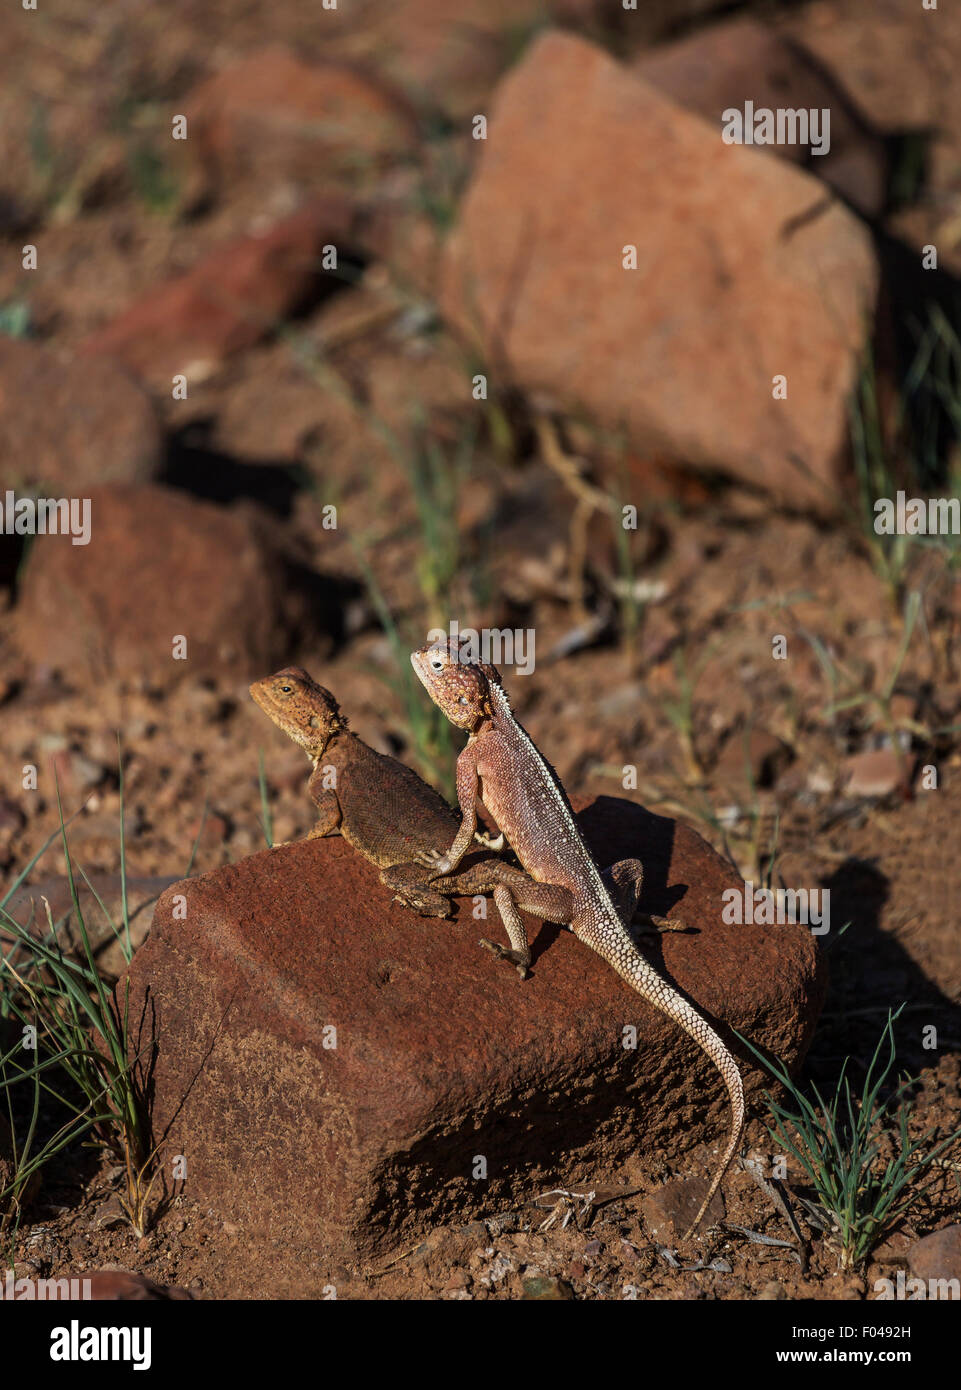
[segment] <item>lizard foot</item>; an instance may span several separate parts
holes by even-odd
[[[442,876],[450,872],[452,866],[448,856],[433,849],[429,851],[418,851],[415,857],[416,862],[429,869],[432,877]]]
[[[499,852],[504,849],[505,841],[505,837],[502,831],[495,837],[484,831],[476,831],[474,837],[477,842],[493,852]]]
[[[412,893],[405,895],[394,893],[392,900],[426,917],[449,918],[452,913],[452,906],[447,899],[438,894],[430,894],[423,896]]]
[[[666,918],[651,914],[643,914],[635,919],[642,933],[686,932],[690,930],[686,923],[677,918]]]
[[[490,951],[495,955],[514,964],[522,981],[528,977],[529,973],[528,967],[530,960],[529,952],[526,956],[519,952],[505,947],[498,943],[482,937],[479,941],[480,946]]]

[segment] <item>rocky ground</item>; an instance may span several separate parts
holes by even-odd
[[[889,1009],[907,1005],[897,1024],[898,1063],[917,1079],[913,1132],[959,1125],[961,859],[953,830],[961,789],[958,549],[949,543],[880,543],[864,517],[886,488],[957,493],[957,302],[961,24],[947,12],[856,0],[762,7],[648,3],[634,15],[588,1],[460,5],[457,25],[435,0],[349,7],[181,3],[128,16],[74,4],[0,20],[11,76],[0,96],[0,490],[91,498],[91,544],[0,535],[0,889],[13,882],[66,814],[72,855],[114,905],[120,868],[119,730],[135,946],[145,939],[154,901],[173,880],[234,865],[311,827],[304,758],[248,699],[248,681],[296,660],[335,692],[358,734],[450,791],[455,739],[431,715],[403,655],[435,624],[525,629],[537,636],[534,673],[509,678],[517,714],[578,798],[622,796],[694,828],[744,879],[831,891],[832,932],[818,944],[830,979],[803,1075],[832,1087],[844,1057],[863,1070]],[[548,1169],[522,1148],[523,1193],[465,1199],[455,1182],[426,1223],[361,1269],[304,1235],[256,1230],[184,1187],[137,1238],[118,1205],[118,1169],[93,1149],[67,1149],[43,1171],[5,1256],[39,1275],[117,1266],[202,1297],[412,1297],[866,1298],[892,1269],[922,1267],[936,1238],[947,1270],[961,1193],[958,1150],[864,1268],[841,1272],[833,1245],[804,1224],[801,1244],[747,1169],[725,1183],[727,1226],[680,1250],[671,1223],[687,1199],[670,1184],[709,1174],[727,1121],[714,1093],[707,1111],[685,1094],[688,1152],[665,1136],[627,1158],[614,1143],[576,1173],[600,1198],[567,1226],[530,1206]],[[749,97],[759,104],[831,107],[834,139],[827,158],[723,146],[716,113]],[[449,939],[456,981],[474,981],[494,1018],[518,985],[481,959],[462,923],[428,927],[440,970]],[[9,905],[24,921],[41,893],[67,915],[62,846],[54,841]],[[575,943],[545,937],[529,1009],[576,972]],[[751,978],[741,948],[719,942],[716,980]],[[404,913],[391,920],[392,960],[426,928]],[[697,946],[665,941],[664,959],[682,981]],[[101,926],[99,959],[111,982],[124,963]],[[746,1150],[771,1157],[758,1101]],[[584,1077],[560,1076],[553,1103],[573,1105]],[[620,1115],[621,1135],[646,1125],[635,1101]],[[470,138],[477,112],[490,120],[486,142]],[[939,269],[921,271],[922,248],[934,245]]]

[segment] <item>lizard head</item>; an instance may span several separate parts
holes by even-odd
[[[412,652],[411,661],[415,671],[434,702],[456,727],[473,732],[485,718],[490,718],[493,713],[490,690],[492,684],[501,685],[500,673],[490,664],[467,661],[456,643],[450,641],[426,645]]]
[[[312,757],[320,757],[333,734],[348,726],[345,717],[341,715],[338,703],[329,691],[315,682],[304,669],[296,667],[288,667],[251,685],[250,694],[255,701],[283,731]]]

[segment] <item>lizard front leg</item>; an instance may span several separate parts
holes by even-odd
[[[305,839],[321,838],[340,833],[342,814],[340,803],[335,791],[330,788],[313,788],[316,773],[307,785],[317,810],[318,820],[308,833]]]
[[[420,852],[417,857],[418,862],[424,864],[430,871],[428,876],[430,880],[449,874],[456,869],[472,844],[478,822],[476,804],[479,784],[475,750],[469,742],[458,757],[456,773],[456,788],[462,820],[454,840],[446,854],[442,854],[438,851]]]
[[[342,821],[341,807],[336,793],[331,788],[311,792],[318,814],[318,818],[315,824],[302,839],[309,840],[339,834]],[[296,842],[294,841],[274,842],[272,848],[276,849]],[[312,777],[307,789],[311,790]]]

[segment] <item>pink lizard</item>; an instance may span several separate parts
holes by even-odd
[[[438,849],[418,856],[436,877],[454,872],[474,840],[478,797],[504,834],[533,883],[517,886],[497,885],[492,892],[511,943],[510,949],[485,939],[480,944],[513,963],[523,979],[531,958],[521,910],[566,927],[605,959],[634,989],[688,1033],[716,1065],[730,1094],[734,1132],[699,1212],[685,1238],[696,1230],[741,1144],[745,1113],[743,1085],[736,1061],[718,1034],[688,1001],[664,980],[637,949],[626,928],[639,898],[644,870],[639,860],[624,860],[601,873],[587,847],[559,779],[512,713],[498,670],[487,663],[465,661],[455,643],[427,645],[412,653],[412,665],[434,702],[455,726],[468,732],[469,738],[457,761],[457,793],[462,820],[455,839],[445,853]],[[649,918],[656,925],[667,925],[661,919]]]

